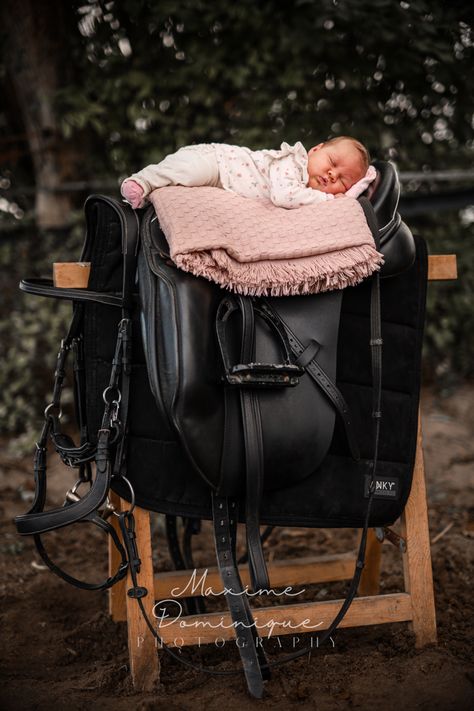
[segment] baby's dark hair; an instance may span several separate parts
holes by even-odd
[[[348,136],[337,136],[326,141],[324,145],[328,145],[344,141],[350,141],[359,152],[363,167],[366,172],[371,162],[370,154],[367,148],[360,142],[352,137]]]

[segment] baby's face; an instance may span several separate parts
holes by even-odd
[[[330,194],[344,193],[353,185],[364,176],[365,172],[359,152],[350,141],[343,140],[336,143],[327,145],[322,143],[310,149],[308,153],[308,170],[309,176],[308,187]]]

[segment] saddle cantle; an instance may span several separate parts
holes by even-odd
[[[385,262],[381,270],[381,277],[393,276],[403,272],[412,265],[415,259],[415,247],[412,234],[408,227],[402,220],[398,210],[400,195],[400,186],[397,173],[393,165],[389,162],[375,161],[374,165],[377,171],[376,179],[369,187],[365,194],[370,201],[377,219],[379,235],[379,250],[384,254]]]
[[[73,300],[73,321],[59,351],[53,401],[47,409],[35,460],[36,495],[31,511],[15,520],[19,533],[32,535],[45,564],[69,582],[92,590],[110,587],[130,570],[134,583],[128,594],[139,599],[148,592],[135,583],[140,554],[136,549],[131,510],[119,516],[122,540],[107,520],[106,496],[110,487],[133,504],[166,514],[173,560],[178,568],[183,561],[175,533],[175,516],[185,517],[187,535],[197,519],[212,519],[219,563],[250,691],[260,697],[271,666],[256,641],[251,612],[237,570],[235,548],[237,520],[246,524],[248,557],[254,590],[269,586],[259,525],[362,527],[363,531],[356,572],[343,608],[325,635],[330,634],[348,609],[362,569],[367,526],[388,525],[398,518],[408,497],[414,461],[426,276],[426,250],[422,241],[415,241],[397,211],[400,188],[394,167],[387,163],[377,163],[377,184],[360,200],[385,259],[380,304],[378,275],[356,287],[316,295],[251,299],[230,294],[212,283],[180,271],[170,262],[166,241],[151,210],[139,215],[112,199],[93,195],[86,203],[87,236],[81,260],[92,262],[88,289],[56,289],[50,280],[24,280],[20,286],[26,292]],[[50,561],[39,534],[82,520],[91,521],[112,536],[121,561],[117,572],[99,585],[73,579]],[[45,512],[46,450],[48,437],[65,463],[78,469],[79,481],[67,494],[65,506]],[[82,437],[78,447],[60,431],[59,418],[64,366],[68,353],[74,353],[78,423]],[[376,477],[392,482],[390,496],[375,492]],[[384,373],[381,369],[382,332],[384,341]],[[80,484],[89,484],[87,494],[79,495]]]

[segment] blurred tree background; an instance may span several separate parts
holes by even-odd
[[[374,157],[393,161],[407,178],[403,183],[404,205],[413,205],[422,193],[427,197],[425,210],[413,209],[407,219],[414,232],[424,236],[432,253],[457,253],[460,277],[456,283],[430,284],[425,356],[425,377],[445,388],[473,375],[474,314],[471,301],[474,281],[473,100],[472,73],[472,4],[467,2],[369,0],[297,0],[287,2],[242,0],[233,4],[219,0],[115,0],[111,1],[3,0],[0,10],[0,79],[2,102],[0,109],[0,257],[2,268],[0,411],[4,433],[30,436],[30,422],[38,423],[40,406],[47,398],[57,344],[67,325],[69,307],[20,294],[16,287],[21,276],[50,275],[52,262],[78,260],[82,241],[81,205],[88,194],[99,191],[118,197],[120,181],[132,172],[188,143],[213,142],[237,143],[255,149],[300,140],[308,148],[334,134],[352,134],[365,143]],[[459,171],[448,184],[436,180],[440,171]]]

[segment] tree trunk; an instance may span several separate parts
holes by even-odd
[[[54,105],[57,90],[69,84],[71,73],[71,64],[68,47],[68,40],[75,20],[74,10],[69,3],[58,0],[1,0],[0,5],[0,19],[5,38],[5,65],[20,108],[34,167],[36,190],[35,212],[38,226],[42,228],[62,228],[68,224],[73,202],[70,194],[58,191],[63,182],[81,177],[81,154],[76,141],[65,140],[61,133]]]

